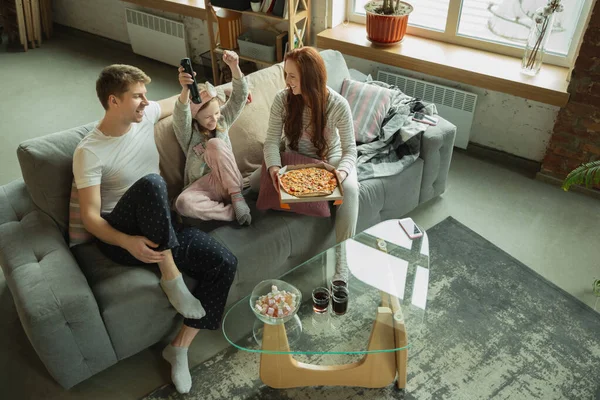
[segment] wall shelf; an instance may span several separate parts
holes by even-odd
[[[240,55],[238,49],[233,50],[237,52],[240,59],[243,60],[249,61],[261,64],[270,65],[274,65],[275,63],[270,62],[257,59]],[[213,51],[218,54],[223,54],[224,50],[220,47],[216,47]]]
[[[264,20],[265,24],[265,28],[281,33],[280,29],[275,28],[276,25],[287,23],[289,50],[303,46],[305,39],[310,37],[311,0],[288,0],[287,4],[288,8],[288,17],[284,18],[260,12],[256,12],[249,10],[243,11],[224,9]],[[221,82],[217,60],[217,56],[224,52],[220,45],[217,18],[215,8],[223,9],[223,7],[213,7],[211,3],[207,3],[206,6],[207,27],[210,41],[210,50],[214,83],[218,86]],[[272,65],[276,63],[260,60],[240,55],[239,59],[266,65]],[[215,34],[215,24],[217,24],[217,29]],[[302,26],[299,29],[298,25],[300,22]],[[234,49],[239,54],[239,49]]]

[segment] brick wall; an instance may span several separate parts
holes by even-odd
[[[577,58],[568,90],[570,97],[568,104],[559,111],[552,135],[542,166],[541,173],[557,178],[562,179],[573,169],[582,163],[600,159],[600,0],[597,0]]]

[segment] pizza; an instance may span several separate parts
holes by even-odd
[[[291,170],[280,176],[280,181],[282,188],[289,194],[298,197],[326,196],[332,194],[338,184],[335,174],[323,168],[310,167]]]

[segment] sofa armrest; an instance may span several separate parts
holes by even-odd
[[[448,173],[452,156],[455,137],[456,135],[456,126],[444,119],[440,117],[437,126],[429,127],[425,132],[422,139],[420,157],[424,160],[424,164],[419,203],[423,203],[445,192]]]
[[[22,325],[32,345],[49,372],[63,387],[68,388],[117,362],[116,357],[92,291],[68,247],[56,223],[47,215],[34,206],[23,181],[15,181],[0,188],[0,262]]]

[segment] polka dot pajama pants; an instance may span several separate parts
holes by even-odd
[[[171,249],[175,263],[181,272],[195,279],[199,282],[192,294],[201,301],[207,315],[201,319],[185,319],[184,324],[193,328],[214,330],[219,328],[228,293],[236,272],[237,258],[226,248],[208,234],[196,228],[186,227],[175,230],[172,223],[165,180],[160,175],[151,174],[142,178],[129,188],[116,205],[112,212],[102,215],[112,227],[127,234],[144,236],[155,243],[159,244],[158,251]],[[110,259],[120,264],[132,266],[147,265],[134,257],[123,248],[98,241],[98,247]]]

